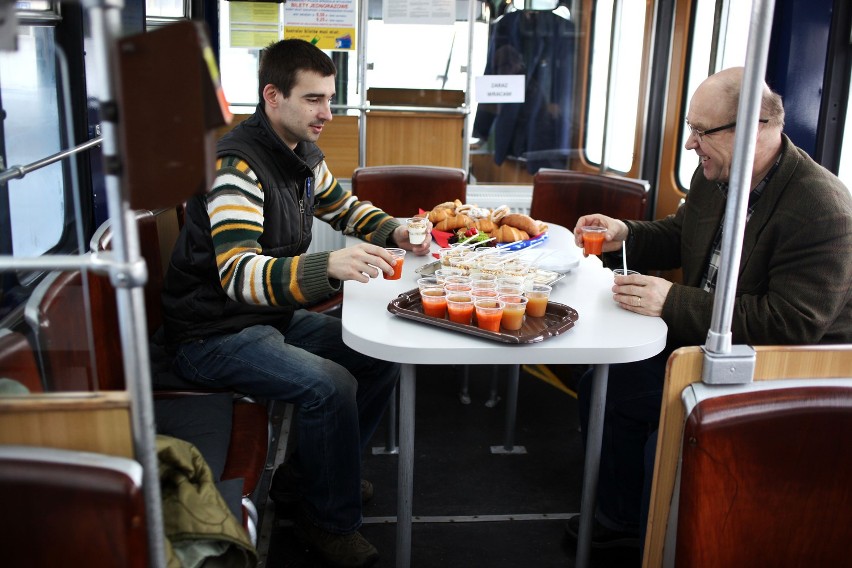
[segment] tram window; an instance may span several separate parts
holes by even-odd
[[[687,89],[681,114],[681,139],[677,177],[680,187],[685,190],[689,185],[697,164],[695,153],[684,149],[689,130],[684,126],[689,101],[700,83],[710,75],[726,68],[745,65],[752,1],[698,0],[695,5],[692,33],[690,39],[690,57],[687,69]],[[719,20],[719,37],[716,60],[711,62],[713,43],[713,33],[717,3],[720,3]]]
[[[18,50],[13,52],[0,52],[0,96],[5,114],[4,124],[6,159],[8,165],[27,165],[61,151],[60,132],[61,128],[56,78],[54,28],[41,26],[21,26],[18,30]],[[41,255],[58,244],[64,230],[65,198],[62,164],[58,162],[29,173],[23,178],[7,182],[14,255],[26,257]]]
[[[186,16],[185,9],[185,4],[184,0],[146,0],[146,17],[153,17],[182,18]]]
[[[838,176],[852,193],[852,108],[849,107],[849,100],[847,100],[846,118],[843,133],[843,138],[841,144],[841,152]],[[852,93],[852,76],[850,79],[850,88],[848,92]]]

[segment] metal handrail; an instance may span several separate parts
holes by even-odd
[[[59,161],[65,158],[99,145],[102,141],[102,137],[97,137],[72,148],[64,150],[32,163],[25,165],[16,165],[0,172],[0,185],[14,179],[20,179],[31,172]]]

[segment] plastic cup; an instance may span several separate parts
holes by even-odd
[[[471,290],[487,289],[496,290],[496,281],[492,280],[473,279],[471,282]]]
[[[607,229],[605,227],[597,226],[587,226],[582,227],[584,250],[585,254],[590,255],[601,255]]]
[[[620,268],[618,269],[613,269],[614,278],[616,276],[624,276],[639,275],[640,273],[636,271],[627,269],[627,271],[625,275],[624,269]]]
[[[428,316],[444,319],[447,312],[447,292],[441,288],[428,288],[420,291],[423,313]]]
[[[434,276],[438,281],[439,283],[443,285],[446,278],[450,276],[463,276],[462,270],[449,267],[445,267],[434,271]]]
[[[467,294],[457,293],[452,293],[447,296],[447,309],[448,317],[450,321],[467,325],[471,325],[474,308],[474,301],[473,297]]]
[[[513,331],[521,329],[524,319],[528,298],[520,295],[501,295],[497,298],[504,303],[504,307],[501,321],[501,325],[504,329]]]
[[[524,289],[521,285],[507,284],[502,284],[497,286],[496,290],[499,296],[506,295],[520,296],[524,295]]]
[[[532,317],[544,317],[552,288],[551,286],[542,284],[534,284],[527,287],[525,291],[525,296],[528,300],[526,308],[526,315]]]
[[[475,300],[474,305],[477,321],[477,326],[482,329],[495,332],[499,332],[504,307],[504,303],[496,298],[482,298]]]
[[[399,248],[387,248],[386,250],[393,256],[393,275],[388,275],[387,273],[383,273],[383,278],[387,280],[397,280],[401,278],[402,271],[406,250]]]
[[[430,288],[442,288],[443,286],[436,277],[422,277],[417,280],[418,287],[421,292],[425,289]]]
[[[427,219],[423,217],[413,217],[407,220],[407,226],[409,241],[414,245],[422,244],[425,241],[427,233],[428,223]]]

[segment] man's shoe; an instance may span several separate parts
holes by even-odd
[[[320,556],[327,563],[336,568],[365,568],[372,565],[378,560],[379,556],[377,549],[371,544],[358,532],[342,535],[327,532],[302,517],[296,522],[295,533],[298,538]]]
[[[289,507],[301,500],[301,474],[289,463],[283,463],[275,470],[270,484],[269,497],[275,504],[284,507]],[[364,504],[370,501],[374,495],[374,487],[370,481],[362,479],[360,484],[361,498],[361,503]]]
[[[593,522],[591,547],[599,549],[614,548],[639,548],[640,544],[640,539],[638,533],[623,531],[617,531],[609,529],[600,524],[596,519]],[[565,531],[566,537],[576,543],[578,538],[581,515],[576,515],[568,519]]]

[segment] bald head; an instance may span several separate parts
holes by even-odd
[[[734,122],[736,118],[744,73],[744,67],[732,67],[718,72],[705,80],[698,88],[696,95],[701,91],[707,91],[701,94],[710,100],[715,100],[721,113],[725,116],[726,122]],[[769,121],[766,125],[783,129],[784,123],[784,110],[781,97],[770,89],[764,81],[762,92],[760,117]]]

